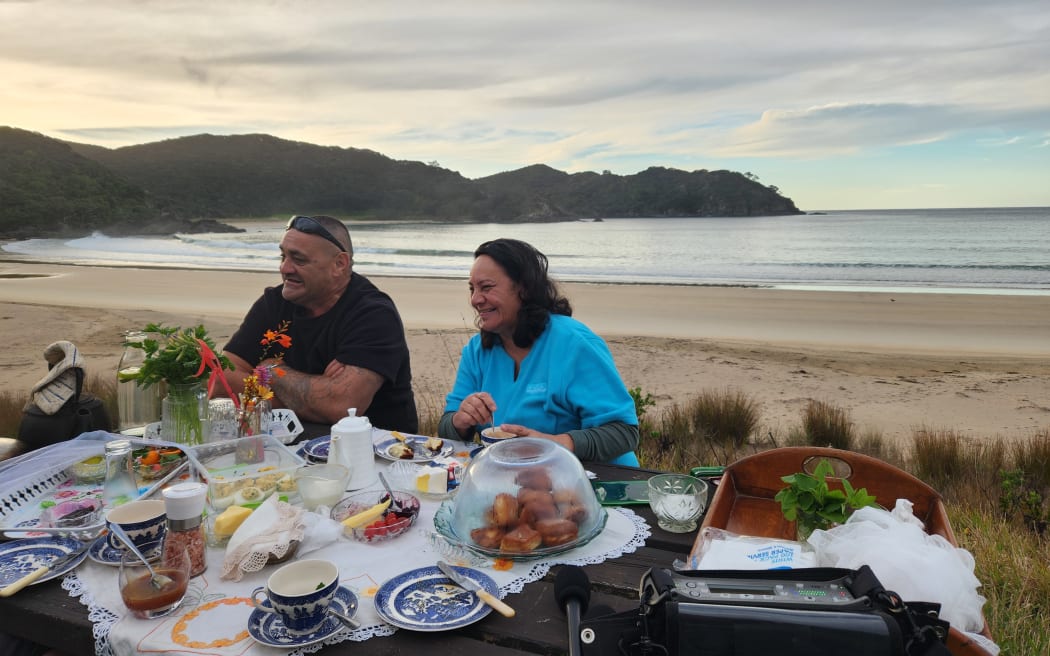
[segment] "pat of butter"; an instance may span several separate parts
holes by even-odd
[[[435,494],[445,494],[448,490],[448,470],[442,467],[427,466],[417,475],[416,482],[417,490],[424,493]]]
[[[252,509],[234,505],[229,507],[216,517],[214,525],[214,534],[221,536],[232,536],[237,529],[252,512]]]

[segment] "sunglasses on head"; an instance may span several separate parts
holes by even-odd
[[[347,250],[322,224],[312,217],[308,216],[297,215],[292,217],[287,224],[286,230],[293,229],[307,234],[321,237],[335,245],[343,252],[347,252]]]

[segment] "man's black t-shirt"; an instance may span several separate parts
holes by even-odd
[[[411,384],[410,357],[400,316],[392,299],[363,276],[353,273],[347,289],[333,308],[319,317],[308,318],[302,308],[284,299],[281,286],[267,288],[249,311],[241,325],[224,348],[255,366],[262,359],[263,347],[260,342],[266,330],[275,330],[284,319],[290,322],[288,332],[292,340],[291,347],[284,352],[284,360],[291,369],[313,375],[321,374],[332,360],[374,371],[383,377],[384,381],[368,409],[358,409],[358,414],[366,416],[374,426],[390,430],[417,431],[418,421]]]

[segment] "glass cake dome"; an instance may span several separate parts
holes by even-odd
[[[505,440],[483,449],[471,462],[464,475],[457,496],[444,502],[435,517],[435,529],[449,542],[487,556],[520,559],[534,558],[562,552],[587,543],[601,532],[607,519],[606,511],[599,503],[582,465],[573,453],[550,440],[523,437]]]

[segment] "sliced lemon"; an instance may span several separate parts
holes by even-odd
[[[129,367],[118,371],[117,376],[119,382],[125,382],[137,379],[140,373],[140,367],[136,366],[134,367]]]

